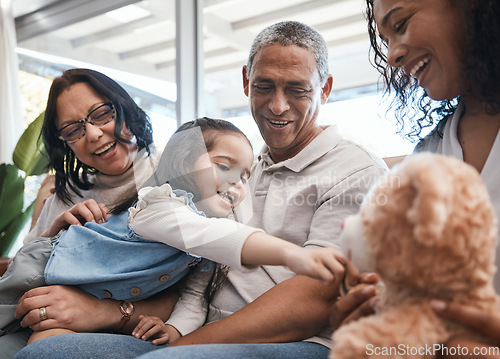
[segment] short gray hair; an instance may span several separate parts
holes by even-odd
[[[295,21],[283,21],[270,26],[261,31],[256,37],[253,42],[248,59],[247,66],[247,77],[250,76],[251,69],[254,58],[257,52],[264,47],[269,46],[275,43],[279,43],[283,46],[296,45],[309,51],[314,55],[319,73],[322,87],[328,79],[328,51],[326,43],[324,39],[317,30],[303,23]]]

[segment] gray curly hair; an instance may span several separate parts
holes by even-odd
[[[269,46],[275,43],[279,43],[283,46],[295,45],[303,48],[311,52],[315,58],[322,86],[325,84],[328,78],[328,51],[326,43],[324,39],[317,30],[303,23],[295,21],[284,21],[272,25],[264,29],[257,35],[252,44],[247,64],[247,77],[250,76],[251,69],[254,58],[257,52],[264,47]]]

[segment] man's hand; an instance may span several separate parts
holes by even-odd
[[[353,291],[338,299],[334,305],[330,317],[330,323],[333,328],[339,328],[340,326],[368,315],[374,314],[375,310],[375,306],[378,301],[376,294],[375,284],[379,281],[378,275],[371,273],[364,273],[360,275],[360,283],[372,284],[362,289]]]

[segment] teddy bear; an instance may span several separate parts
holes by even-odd
[[[455,158],[426,153],[411,156],[395,167],[369,191],[362,204],[358,214],[346,218],[340,240],[342,251],[361,271],[376,272],[384,285],[374,314],[342,326],[334,332],[332,339],[333,343],[330,358],[341,359],[382,358],[433,358],[439,354],[449,354],[443,344],[452,338],[463,337],[488,344],[488,340],[464,326],[455,322],[438,317],[429,306],[431,298],[477,306],[493,313],[498,312],[498,299],[492,284],[495,271],[494,256],[498,230],[496,217],[486,189],[477,172],[473,167]]]

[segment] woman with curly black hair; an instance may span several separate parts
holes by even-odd
[[[428,151],[457,157],[476,168],[486,185],[498,217],[500,213],[500,131],[500,0],[366,0],[366,12],[374,64],[381,74],[386,84],[386,95],[394,92],[396,96],[392,104],[402,130],[410,137],[420,138],[415,151]],[[445,302],[433,302],[438,313],[459,319],[491,335],[500,343],[500,318],[495,320],[472,308],[448,308]],[[436,126],[427,136],[421,139],[422,128]],[[497,272],[494,285],[500,294],[500,276]],[[497,267],[500,262],[500,253],[497,246]]]

